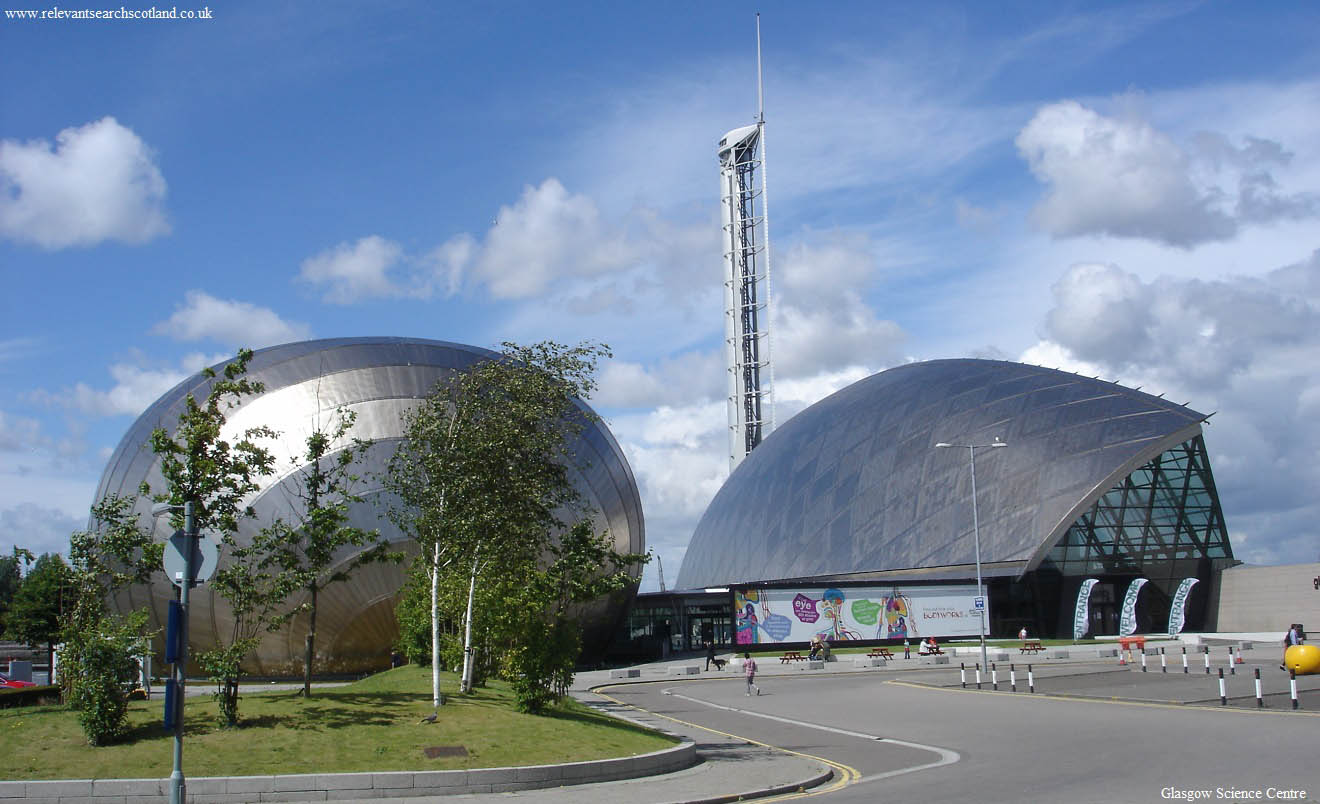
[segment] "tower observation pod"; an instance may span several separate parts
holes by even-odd
[[[719,142],[723,246],[727,396],[730,472],[773,430],[773,374],[770,358],[769,323],[770,282],[764,158],[764,116],[759,107],[757,123],[729,131]],[[760,104],[760,54],[758,14],[758,108]]]

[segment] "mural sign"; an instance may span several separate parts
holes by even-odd
[[[1176,591],[1171,605],[1168,632],[1170,636],[1178,635],[1183,629],[1185,622],[1185,616],[1186,602],[1192,587],[1198,582],[1198,578],[1186,578],[1181,581]]]
[[[1093,587],[1098,583],[1098,579],[1091,579],[1084,580],[1079,591],[1075,608],[1073,628],[1073,641],[1080,640],[1089,630],[1089,600]]]
[[[977,588],[971,584],[903,587],[803,588],[781,589],[747,588],[733,589],[737,644],[754,644],[770,642],[806,642],[817,636],[833,641],[954,636],[974,636],[980,634],[980,617],[972,608]]]
[[[1144,578],[1135,578],[1129,586],[1122,605],[1120,616],[1119,636],[1128,636],[1136,632],[1136,619],[1135,612],[1138,596],[1141,589],[1148,581]]]

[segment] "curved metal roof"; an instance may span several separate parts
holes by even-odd
[[[243,542],[272,517],[286,513],[297,498],[307,437],[316,425],[329,426],[333,411],[342,406],[358,413],[351,436],[376,442],[358,464],[364,502],[353,507],[351,517],[359,527],[376,528],[390,541],[406,546],[412,543],[386,518],[384,491],[373,477],[383,471],[403,434],[401,414],[416,407],[438,384],[477,362],[497,356],[493,351],[449,342],[397,337],[367,337],[318,340],[281,345],[255,351],[246,376],[265,385],[264,393],[246,399],[228,414],[226,434],[265,424],[281,435],[269,446],[278,466],[250,502],[258,517],[243,522],[237,538]],[[347,670],[367,659],[387,658],[394,625],[392,603],[407,570],[402,566],[375,564],[360,569],[350,582],[332,585],[318,597],[318,644],[334,657],[325,669]],[[571,476],[588,503],[598,512],[597,528],[609,530],[619,551],[644,552],[644,525],[637,483],[622,451],[603,423],[595,423],[570,448],[579,459]],[[97,489],[97,500],[109,494],[134,495],[144,480],[158,491],[165,486],[156,458],[149,446],[149,435],[156,426],[174,431],[188,394],[203,399],[211,382],[199,373],[172,388],[136,420],[113,453]],[[231,623],[225,604],[203,585],[192,595],[191,637],[195,645],[206,649]],[[265,638],[256,656],[261,672],[279,672],[300,660],[306,624],[301,616],[289,627]],[[172,588],[163,580],[149,589],[130,588],[116,602],[122,609],[150,605],[162,623]],[[166,541],[171,530],[167,518],[151,519],[149,499],[139,498],[136,507],[142,525],[153,528],[156,541]],[[347,562],[355,552],[349,547],[336,561]]]
[[[908,364],[868,377],[809,407],[780,427],[741,463],[714,498],[696,528],[678,576],[680,590],[719,585],[973,564],[975,559],[969,449],[934,449],[935,443],[990,444],[996,436],[1009,444],[1006,448],[976,450],[976,481],[982,563],[1012,565],[1018,574],[1033,568],[1076,518],[1102,494],[1143,463],[1200,432],[1204,414],[1141,391],[1062,371],[1003,361],[956,359]]]

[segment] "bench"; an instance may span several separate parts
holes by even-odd
[[[1020,648],[1020,654],[1035,653],[1045,650],[1040,641],[1025,641]]]
[[[868,658],[879,658],[890,659],[894,658],[892,653],[888,648],[882,647],[872,648],[867,655]]]
[[[782,665],[793,661],[803,661],[807,658],[803,656],[797,651],[786,651],[780,659]]]

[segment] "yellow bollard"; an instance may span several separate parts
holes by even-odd
[[[1313,674],[1320,673],[1320,646],[1305,644],[1290,646],[1285,653],[1284,664],[1298,675]]]

